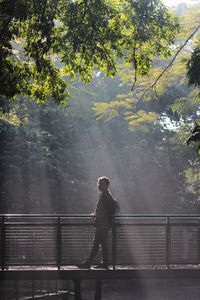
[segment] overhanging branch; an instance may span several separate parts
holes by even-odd
[[[186,45],[189,41],[197,32],[200,28],[200,25],[197,26],[197,27],[178,50],[171,61],[159,75],[152,85],[147,88],[144,92],[140,99],[138,101],[136,105],[137,106],[141,103],[145,96],[149,95],[150,91],[154,89],[152,88],[155,88],[158,82],[167,70],[172,66],[173,62],[174,62],[181,51]]]

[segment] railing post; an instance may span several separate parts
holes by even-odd
[[[116,266],[117,252],[117,244],[116,229],[115,218],[113,218],[112,223],[112,263],[113,269],[114,271]]]
[[[55,286],[56,290],[56,297],[58,293],[58,279],[56,279],[56,288]]]
[[[2,271],[4,270],[5,266],[5,262],[6,246],[6,238],[5,223],[5,219],[3,215],[1,218],[1,263]]]
[[[60,270],[61,260],[61,242],[62,244],[61,235],[61,227],[60,218],[58,215],[57,222],[57,266],[58,270]]]
[[[197,231],[198,235],[197,241],[198,249],[198,262],[200,265],[200,224],[198,223]]]
[[[80,279],[76,279],[75,281],[74,279],[74,283],[75,287],[74,286],[75,294],[75,300],[82,300],[81,293],[81,280]]]
[[[32,280],[32,299],[35,299],[35,282],[36,281]]]
[[[167,269],[169,269],[171,262],[171,231],[169,219],[169,216],[167,216],[166,219],[166,257]]]
[[[101,279],[96,279],[95,294],[95,300],[101,300],[102,298],[102,292]]]
[[[15,299],[18,300],[19,298],[19,289],[18,280],[16,280],[15,283],[15,288],[16,292]]]

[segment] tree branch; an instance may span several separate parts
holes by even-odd
[[[159,75],[152,85],[147,88],[144,92],[140,99],[138,101],[136,105],[137,106],[142,102],[143,98],[149,94],[149,92],[155,88],[158,82],[164,74],[170,68],[177,57],[181,51],[186,45],[191,38],[195,35],[200,28],[200,25],[197,26],[197,27],[178,50],[171,61]]]
[[[134,72],[134,81],[132,86],[131,91],[133,91],[137,80],[137,67],[136,52],[136,47],[134,46],[133,58]]]

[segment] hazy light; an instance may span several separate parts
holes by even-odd
[[[198,0],[197,1],[193,0],[164,0],[162,1],[165,5],[170,6],[176,6],[181,3],[186,3],[188,5],[193,5],[199,2]]]

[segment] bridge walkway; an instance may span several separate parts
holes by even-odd
[[[194,278],[199,278],[200,272],[200,215],[121,215],[114,218],[112,227],[109,238],[109,262],[110,266],[108,270],[99,269],[81,270],[75,266],[81,262],[87,257],[95,229],[90,222],[90,217],[87,215],[0,215],[0,280],[4,281],[7,280],[73,280],[75,283],[75,299],[81,299],[80,290],[81,281],[85,279],[92,279],[96,280],[96,287],[97,295],[95,299],[100,299],[101,281],[103,279],[153,278],[181,278],[185,277]],[[99,262],[101,258],[100,253],[95,263]]]

